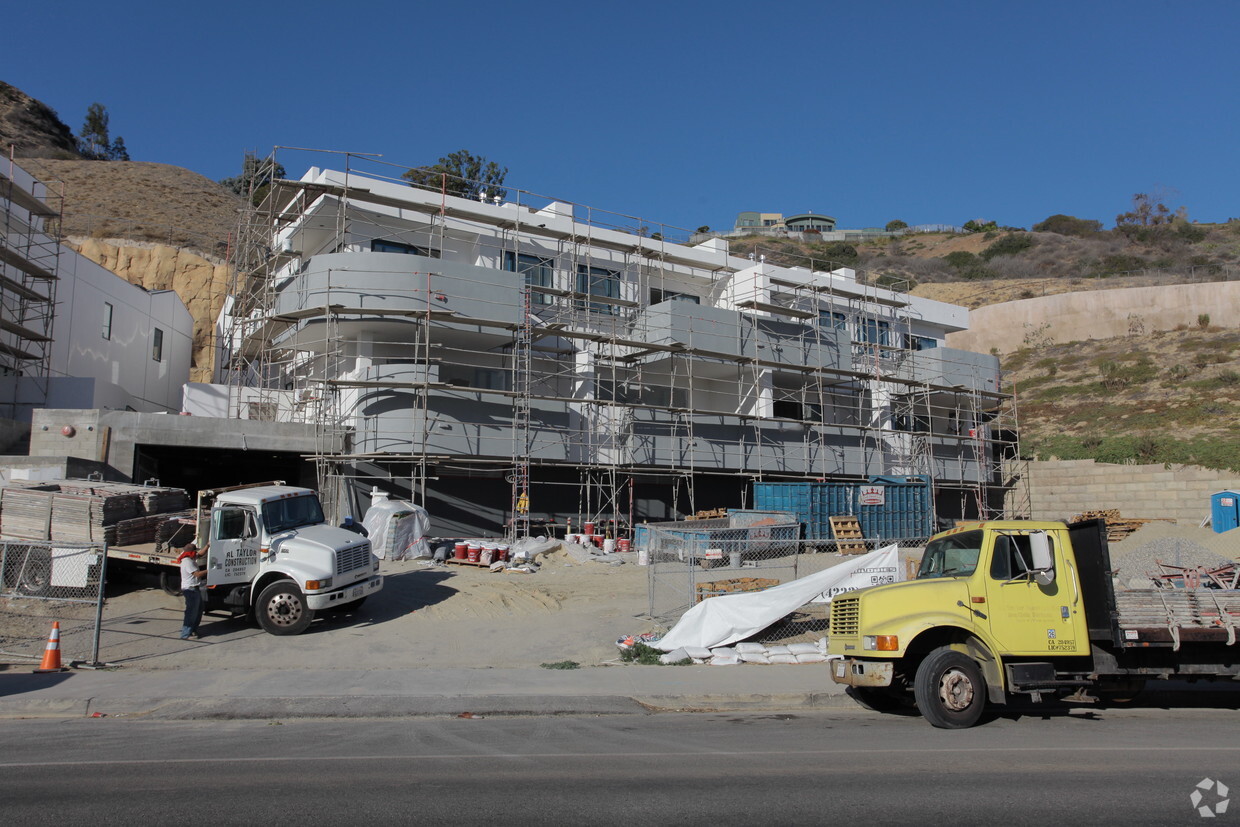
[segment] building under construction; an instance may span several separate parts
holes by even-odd
[[[998,358],[942,346],[947,333],[967,328],[967,310],[876,285],[867,275],[812,260],[796,267],[775,266],[761,255],[733,257],[721,238],[690,246],[688,231],[517,190],[504,191],[445,177],[436,189],[410,185],[400,168],[341,153],[333,169],[310,168],[301,179],[272,181],[260,205],[245,215],[238,237],[235,283],[220,320],[216,382],[227,388],[227,417],[311,423],[320,435],[314,457],[322,491],[340,513],[358,513],[374,486],[427,507],[435,534],[524,533],[547,521],[639,522],[674,519],[701,509],[747,506],[753,481],[864,480],[876,475],[928,475],[940,516],[983,516],[1001,508],[1015,429],[1002,423]]]

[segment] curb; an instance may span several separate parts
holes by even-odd
[[[856,702],[844,695],[813,692],[763,695],[580,695],[399,696],[367,695],[242,698],[100,698],[78,699],[0,699],[0,719],[110,717],[152,720],[233,720],[386,718],[475,716],[642,715],[672,712],[780,711],[856,707]]]

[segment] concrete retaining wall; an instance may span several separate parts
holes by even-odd
[[[948,334],[945,342],[951,347],[986,353],[995,347],[1001,353],[1011,353],[1031,343],[1025,340],[1031,336],[1039,342],[1060,343],[1126,336],[1137,330],[1144,332],[1173,329],[1180,325],[1196,327],[1199,314],[1210,314],[1213,325],[1231,325],[1240,310],[1240,281],[1230,281],[1067,293],[1002,303],[970,310],[969,330]]]
[[[1123,517],[1146,518],[1171,518],[1183,525],[1198,525],[1210,512],[1210,496],[1220,490],[1231,489],[1240,490],[1240,475],[1185,465],[1130,465],[1097,463],[1093,460],[1030,462],[1029,469],[1033,519],[1066,519],[1088,510],[1119,509]]]

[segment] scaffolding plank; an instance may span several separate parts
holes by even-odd
[[[7,246],[0,244],[0,260],[33,277],[48,281],[54,281],[58,278],[55,274],[43,267],[30,261]]]
[[[0,173],[0,196],[26,210],[32,214],[44,217],[54,217],[59,213],[44,202],[28,192],[7,175]]]

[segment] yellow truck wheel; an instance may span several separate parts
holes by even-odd
[[[931,652],[918,667],[914,683],[914,693],[918,709],[924,718],[936,728],[961,729],[971,727],[980,719],[987,699],[987,687],[977,664],[968,656],[947,647],[941,647]]]

